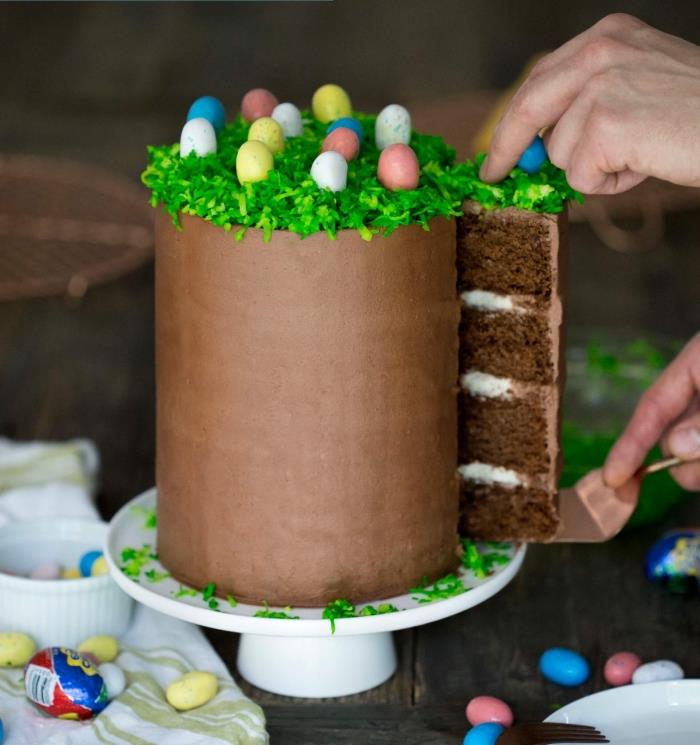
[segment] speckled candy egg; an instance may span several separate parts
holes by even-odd
[[[44,580],[55,580],[60,578],[62,570],[61,565],[56,561],[49,560],[36,565],[29,575],[31,579]]]
[[[93,655],[101,663],[111,662],[118,656],[119,650],[118,641],[113,637],[106,635],[99,635],[90,637],[81,643],[78,647],[78,652],[84,655],[89,654]]]
[[[615,686],[626,685],[631,683],[633,675],[637,668],[642,664],[639,656],[631,652],[618,652],[610,657],[606,662],[604,668],[604,678],[609,685]]]
[[[362,125],[359,120],[352,117],[341,117],[330,124],[327,129],[327,134],[329,134],[336,129],[340,127],[345,127],[350,129],[355,132],[360,143],[362,143],[364,136],[364,131]]]
[[[492,722],[486,722],[475,726],[467,733],[463,741],[463,745],[496,745],[497,740],[504,731],[504,727],[500,724]]]
[[[241,112],[244,119],[249,122],[253,122],[262,117],[271,117],[275,108],[279,103],[277,98],[268,90],[261,88],[256,88],[247,92],[244,96],[241,103]]]
[[[510,727],[513,723],[513,713],[510,707],[503,701],[495,697],[489,696],[479,696],[472,699],[468,704],[466,708],[466,716],[468,721],[475,726],[487,722],[494,722],[505,727]]]
[[[190,671],[169,685],[166,691],[166,697],[171,706],[180,711],[185,711],[200,707],[212,699],[218,691],[218,681],[212,673],[200,671]]]
[[[346,161],[350,161],[357,157],[360,147],[359,139],[352,129],[341,127],[334,130],[329,134],[325,138],[322,145],[322,152],[335,151],[342,155]]]
[[[323,123],[328,123],[344,117],[350,117],[352,113],[352,108],[350,99],[347,93],[340,86],[333,84],[325,84],[316,90],[312,98],[312,111],[315,118]]]
[[[236,161],[236,173],[238,178],[241,183],[262,181],[266,179],[269,172],[273,169],[274,163],[272,154],[268,147],[263,143],[256,140],[252,140],[242,144],[237,154]]]
[[[24,679],[26,695],[33,704],[43,711],[57,718],[81,720],[89,719],[103,710],[108,703],[106,686],[96,667],[76,651],[67,648],[49,647],[39,651],[30,660],[25,669]]]
[[[313,162],[310,172],[313,179],[319,188],[328,188],[335,192],[341,191],[345,189],[347,185],[347,175],[348,169],[347,162],[342,155],[334,151],[327,151],[321,153]]]
[[[217,142],[215,130],[211,123],[206,118],[196,118],[188,121],[184,126],[182,130],[180,142],[180,153],[181,157],[185,157],[194,152],[199,158],[217,152]]]
[[[300,111],[293,103],[285,102],[277,105],[270,116],[279,123],[282,128],[285,138],[296,137],[303,135],[303,123]]]
[[[205,118],[211,123],[217,134],[225,127],[225,111],[222,103],[216,98],[212,96],[203,96],[194,101],[189,110],[187,116],[187,120],[198,118]]]
[[[665,587],[671,592],[680,593],[696,593],[700,587],[700,529],[685,529],[667,533],[650,548],[645,559],[645,573],[648,579]]]
[[[638,667],[633,673],[632,680],[632,684],[642,684],[663,681],[679,680],[684,678],[684,671],[676,662],[669,660],[658,660],[652,662],[646,663]]]
[[[406,145],[410,142],[411,134],[411,118],[407,109],[400,105],[396,104],[392,104],[387,106],[381,111],[377,117],[375,125],[375,140],[377,148],[382,150],[391,145],[397,143]]]
[[[126,689],[126,677],[124,672],[118,665],[110,663],[104,663],[99,666],[98,671],[102,677],[107,691],[108,700],[111,700],[119,696]]]
[[[250,127],[248,137],[248,141],[259,141],[266,145],[273,155],[282,152],[285,146],[284,134],[281,125],[271,117],[260,117]]]
[[[87,577],[91,576],[92,569],[93,565],[98,559],[102,557],[102,552],[98,550],[84,552],[79,561],[79,568],[82,576]]]
[[[378,162],[377,173],[378,180],[386,188],[393,191],[399,189],[408,190],[417,188],[419,182],[420,170],[418,160],[413,150],[407,145],[397,143],[390,145],[382,151]]]
[[[0,668],[6,668],[23,667],[27,663],[34,653],[36,649],[36,645],[32,638],[23,633],[15,632],[2,632],[0,635]]]
[[[540,658],[539,667],[541,673],[550,681],[566,687],[574,687],[583,684],[588,678],[590,674],[590,666],[586,659],[578,653],[572,650],[564,648],[551,648],[544,652]]]
[[[517,163],[519,168],[529,174],[533,174],[538,172],[548,157],[546,151],[542,138],[538,135],[523,153]]]

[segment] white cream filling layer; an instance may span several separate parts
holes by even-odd
[[[499,377],[477,371],[471,371],[460,376],[460,386],[474,396],[480,396],[490,398],[510,398],[513,391],[512,380],[509,378]]]
[[[473,463],[460,465],[458,468],[458,472],[463,479],[487,483],[498,483],[507,486],[514,487],[522,484],[522,480],[515,471],[499,466],[494,466],[479,462],[471,462]]]
[[[509,296],[481,290],[464,291],[461,295],[462,302],[467,306],[491,311],[504,310],[508,311],[519,310],[514,304],[512,298]]]

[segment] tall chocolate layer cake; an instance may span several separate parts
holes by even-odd
[[[480,539],[545,541],[553,536],[557,528],[557,488],[560,468],[559,431],[560,400],[564,381],[562,330],[562,272],[566,212],[551,216],[512,208],[488,211],[474,203],[466,203],[463,217],[458,219],[458,286],[462,307],[460,334],[459,453],[461,485],[461,529],[467,534]]]

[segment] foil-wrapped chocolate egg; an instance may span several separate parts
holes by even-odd
[[[654,544],[647,553],[645,560],[645,575],[651,581],[662,585],[672,592],[686,594],[695,594],[700,588],[700,529],[689,528],[670,532],[666,534]]]

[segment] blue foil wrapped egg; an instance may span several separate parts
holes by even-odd
[[[463,741],[463,745],[495,745],[498,739],[505,729],[501,724],[493,722],[488,722],[475,725],[466,735]]]
[[[519,168],[529,174],[533,174],[538,172],[546,160],[547,156],[546,150],[542,139],[538,134],[521,156],[517,164]]]
[[[222,103],[216,98],[212,96],[203,96],[194,101],[189,110],[187,116],[187,121],[197,118],[203,118],[208,120],[212,125],[217,134],[225,127],[225,111]]]
[[[540,658],[539,669],[543,676],[552,682],[565,687],[574,687],[583,684],[588,678],[590,674],[590,666],[586,659],[578,653],[570,649],[554,647],[545,651]]]
[[[695,594],[700,588],[700,529],[689,528],[670,532],[666,534],[653,545],[647,553],[644,568],[646,577],[651,581],[662,585],[671,592],[685,594]]]
[[[356,119],[352,117],[341,117],[330,124],[327,129],[326,133],[329,134],[336,129],[340,127],[344,127],[352,130],[357,136],[361,145],[364,135],[362,124]]]

